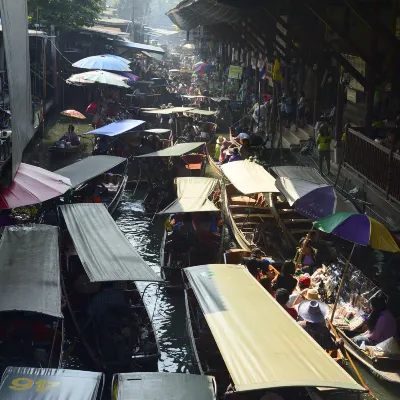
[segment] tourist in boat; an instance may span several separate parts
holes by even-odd
[[[275,291],[278,289],[283,288],[289,291],[290,295],[293,292],[297,285],[297,280],[293,276],[295,273],[295,265],[292,260],[288,260],[283,263],[280,273],[274,278],[272,283],[272,287]]]
[[[326,324],[326,319],[328,315],[328,306],[320,301],[313,300],[309,301],[305,301],[298,306],[298,315],[302,320],[298,322],[313,339],[325,350],[334,350],[337,348],[337,344],[333,340],[329,329]]]
[[[224,162],[224,161],[226,157],[226,153],[228,150],[228,149],[232,143],[229,141],[225,139],[221,145],[220,155],[219,160],[220,163]]]
[[[275,296],[276,300],[296,321],[298,317],[298,313],[295,308],[286,306],[289,300],[290,295],[288,290],[284,289],[281,288],[276,291]]]
[[[367,320],[366,325],[368,329],[367,331],[353,338],[353,341],[360,346],[364,343],[368,346],[373,346],[386,340],[392,337],[397,337],[397,323],[395,318],[389,310],[384,298],[379,296],[371,299],[370,303],[372,311]]]
[[[71,123],[68,127],[68,131],[58,140],[71,143],[72,146],[79,146],[80,142],[80,138],[79,137],[75,132],[75,128]]]
[[[311,280],[309,276],[304,275],[299,278],[297,288],[291,295],[290,293],[289,299],[287,305],[288,307],[292,307],[295,303],[298,304],[304,299],[302,295],[310,286],[311,282]]]
[[[217,140],[217,142],[215,148],[214,159],[215,161],[219,161],[220,156],[221,152],[222,142],[223,144],[224,140],[223,136],[219,136]]]
[[[251,274],[257,279],[259,279],[261,275],[267,275],[269,271],[269,266],[270,264],[268,260],[262,260],[262,251],[258,248],[254,248],[251,253],[251,256],[242,258],[240,264],[245,265]]]
[[[187,138],[191,141],[193,141],[198,134],[199,133],[197,127],[194,126],[194,121],[192,117],[188,117],[187,125],[184,128],[181,135]]]
[[[240,148],[239,148],[241,156],[243,160],[248,159],[253,153],[250,146],[250,139],[244,138],[245,139],[240,139]]]
[[[228,154],[226,155],[230,155],[228,162],[231,162],[238,161],[242,160],[242,158],[237,147],[234,147],[230,153],[231,154],[226,153]]]

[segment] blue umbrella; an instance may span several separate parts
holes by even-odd
[[[102,56],[118,59],[116,60],[119,60],[125,62],[126,64],[130,64],[131,61],[123,57],[116,55],[110,54],[106,54]]]
[[[99,56],[93,56],[85,58],[74,63],[73,66],[79,68],[86,69],[101,70],[116,71],[129,72],[131,71],[129,67],[125,61],[122,61],[114,57],[105,56],[101,55]]]

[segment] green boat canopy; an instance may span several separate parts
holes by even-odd
[[[98,156],[91,156],[77,162],[61,169],[57,170],[55,173],[66,177],[70,179],[72,184],[72,187],[75,188],[84,183],[94,178],[99,175],[112,169],[123,162],[124,162],[128,159],[114,156],[102,155]]]
[[[156,399],[193,400],[212,400],[216,399],[215,384],[215,379],[210,376],[175,373],[124,373],[113,377],[118,379],[118,388],[116,400],[148,400]]]
[[[205,142],[194,142],[192,143],[185,143],[177,144],[175,145],[162,150],[147,154],[135,157],[137,158],[160,157],[179,157],[196,149],[201,146],[205,144]]]
[[[62,369],[48,369],[21,367],[8,367],[3,374],[0,385],[0,398],[3,400],[25,400],[29,399],[34,400],[68,400],[72,399],[87,400],[92,400],[97,398],[97,394],[102,384],[102,373]]]
[[[103,204],[91,203],[81,203],[61,206],[60,207],[68,229],[79,257],[86,272],[91,282],[120,281],[161,281],[161,279],[145,262],[121,231]]]

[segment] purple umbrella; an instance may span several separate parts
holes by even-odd
[[[129,85],[133,85],[138,79],[139,81],[139,77],[133,74],[134,73],[126,72],[119,72],[118,74],[127,78],[128,78],[127,84]]]

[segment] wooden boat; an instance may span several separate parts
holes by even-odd
[[[233,265],[209,265],[188,268],[184,271],[188,278],[189,283],[185,291],[185,298],[187,329],[193,366],[197,374],[215,376],[219,397],[226,399],[238,399],[259,398],[270,391],[287,398],[297,398],[324,399],[336,394],[342,399],[360,398],[356,394],[365,391],[347,373],[332,361],[330,355],[323,351],[305,331],[297,328],[296,323],[254,279],[243,266]],[[274,346],[266,346],[263,341],[264,337],[274,338]],[[274,360],[279,357],[279,369]],[[259,374],[253,374],[257,365]],[[321,373],[327,377],[328,381],[322,379]],[[270,366],[264,369],[262,363]],[[302,362],[307,358],[307,363]]]
[[[217,214],[222,220],[221,211],[208,198],[216,191],[219,183],[216,179],[210,178],[195,177],[193,178],[176,178],[175,183],[177,188],[178,198],[159,214],[174,216],[174,222],[188,224],[192,227],[189,235],[183,235],[180,230],[172,232],[172,227],[165,226],[163,239],[160,250],[161,277],[167,282],[166,288],[183,290],[182,268],[214,262],[219,262],[222,257],[222,249],[224,234],[223,228],[217,226]],[[216,225],[212,230],[213,219]]]
[[[72,203],[93,202],[101,202],[108,208],[110,215],[115,211],[120,202],[128,180],[127,170],[128,166],[128,160],[124,158],[112,156],[91,156],[68,166],[57,171],[58,174],[70,178],[73,190],[71,201]],[[95,194],[99,189],[99,195]],[[102,190],[105,194],[101,194]]]
[[[60,207],[68,232],[65,232],[63,253],[65,262],[63,288],[68,308],[79,338],[85,347],[96,368],[114,373],[132,371],[157,371],[160,350],[151,315],[134,281],[161,281],[158,277],[137,253],[119,229],[102,204],[73,204]]]
[[[79,145],[74,145],[76,146],[62,147],[52,146],[48,148],[48,151],[52,153],[52,155],[62,155],[67,156],[67,155],[79,153],[81,149],[81,146]]]
[[[58,240],[58,227],[44,225],[20,225],[4,228],[0,246],[0,271],[1,275],[0,286],[2,297],[0,308],[0,374],[10,365],[43,368],[59,368],[62,362],[63,332],[63,317],[61,309],[61,295]]]
[[[148,400],[171,399],[211,400],[217,399],[215,378],[211,376],[203,376],[191,374],[158,372],[160,373],[138,373],[118,374],[113,376],[111,400],[129,400],[139,398]]]

